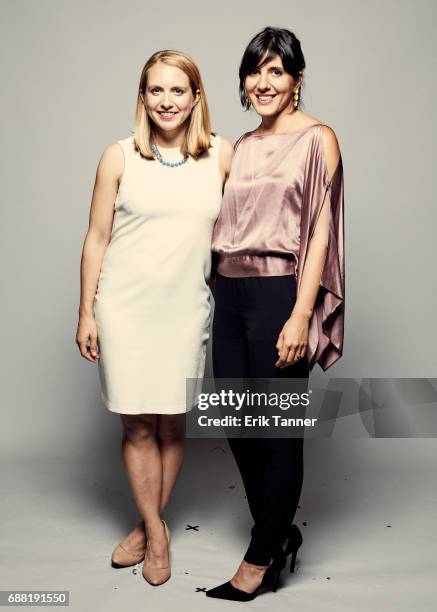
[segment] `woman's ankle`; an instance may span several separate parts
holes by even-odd
[[[255,563],[248,561],[244,558],[240,566],[254,572],[259,571],[265,570],[270,564],[271,560],[267,563]]]
[[[165,538],[165,531],[164,526],[160,518],[159,520],[154,520],[150,521],[146,524],[146,528],[145,528],[148,539],[161,539],[163,535]]]
[[[254,564],[243,560],[241,564],[239,569],[244,572],[255,576],[260,575],[262,575],[266,571],[269,566],[268,565],[264,565]]]

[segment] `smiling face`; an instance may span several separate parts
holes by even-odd
[[[190,116],[193,108],[199,98],[199,90],[193,95],[188,76],[179,68],[159,61],[148,70],[147,81],[143,101],[149,116],[157,128],[167,132],[178,131]]]
[[[244,86],[246,94],[256,112],[261,116],[270,117],[281,114],[284,111],[288,111],[293,110],[293,93],[301,81],[295,80],[290,74],[285,71],[280,55],[276,55],[262,66],[265,55],[261,60],[258,66],[246,76]]]

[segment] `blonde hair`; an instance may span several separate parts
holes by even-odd
[[[142,70],[139,86],[136,109],[134,139],[135,144],[140,153],[149,160],[154,158],[151,147],[153,141],[154,125],[149,117],[141,97],[145,95],[148,72],[151,67],[157,63],[161,62],[181,69],[188,77],[193,94],[199,89],[200,98],[192,110],[180,152],[185,156],[189,154],[196,159],[211,147],[210,141],[211,129],[210,116],[204,88],[199,69],[192,59],[187,55],[181,52],[173,50],[163,50],[154,53],[147,61]]]

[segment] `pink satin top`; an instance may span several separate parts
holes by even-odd
[[[307,354],[310,370],[317,361],[324,371],[342,356],[344,325],[344,280],[343,169],[341,155],[336,169],[330,181],[323,146],[322,124],[317,124],[288,133],[266,135],[244,134],[237,143],[231,171],[225,187],[221,211],[214,227],[212,249],[216,256],[218,273],[231,277],[268,276],[296,274],[298,292],[310,240],[325,197],[329,198],[330,219],[328,249],[320,283],[320,288],[310,321]]]

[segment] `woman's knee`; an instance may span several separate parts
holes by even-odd
[[[161,442],[174,442],[183,441],[185,437],[185,414],[176,415],[159,415],[158,419],[157,436]]]
[[[138,442],[145,441],[153,437],[156,437],[157,423],[156,415],[148,415],[121,415],[121,418],[123,426],[123,438],[133,442]]]

